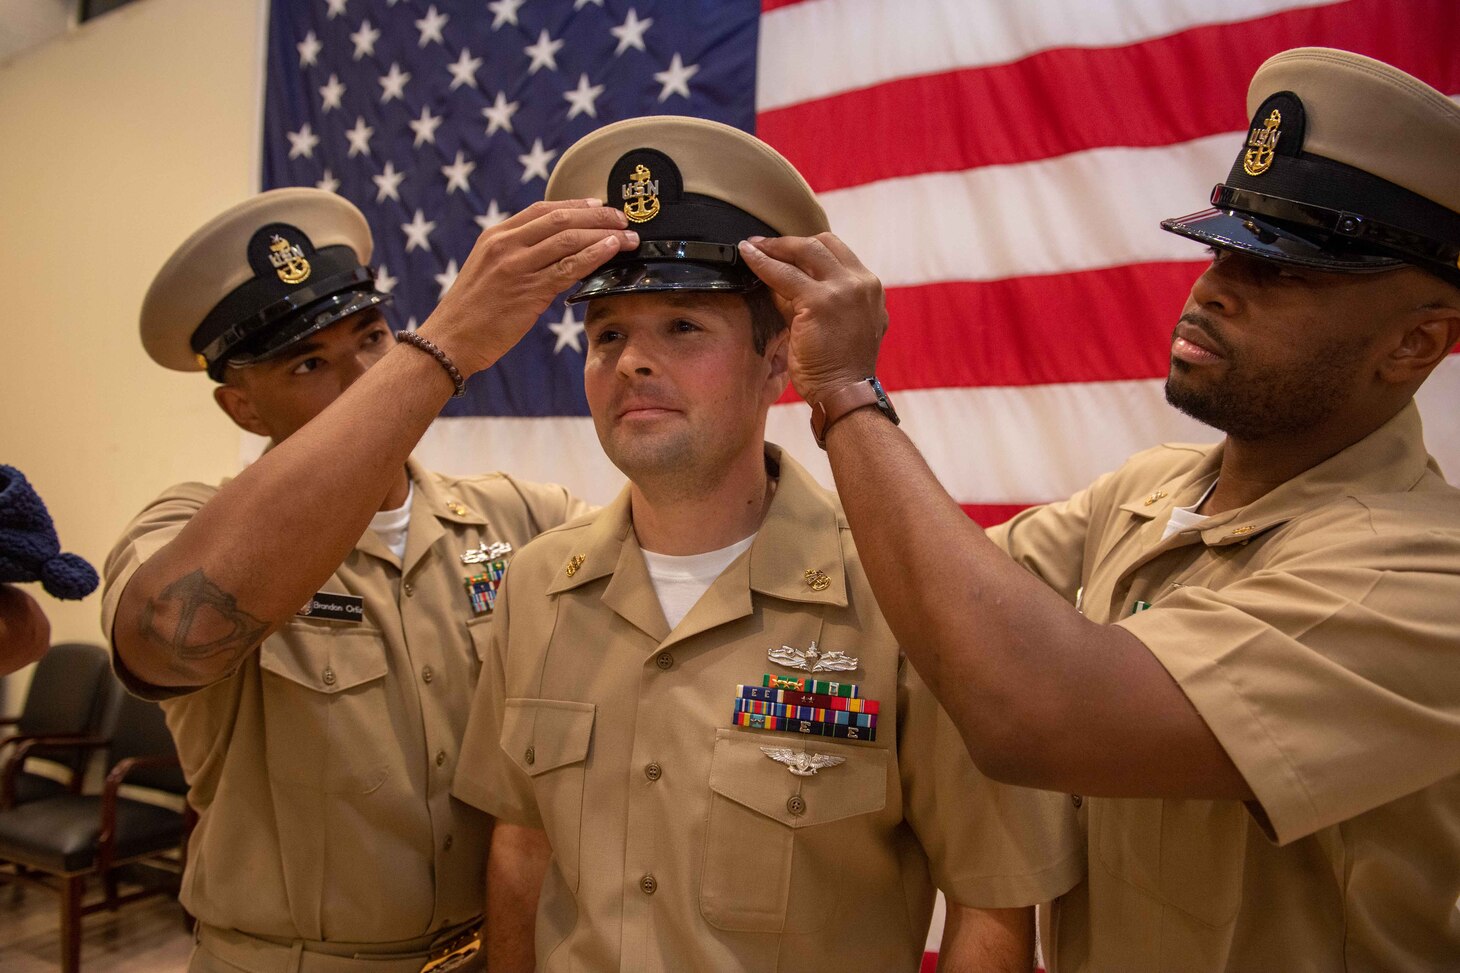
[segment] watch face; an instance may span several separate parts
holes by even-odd
[[[896,425],[900,425],[900,420],[891,402],[877,378],[873,377],[869,380],[877,396],[876,407]]]

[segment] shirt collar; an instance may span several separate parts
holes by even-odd
[[[1317,506],[1345,496],[1409,491],[1429,469],[1437,468],[1424,447],[1421,421],[1417,405],[1412,401],[1371,434],[1310,469],[1289,480],[1244,507],[1211,516],[1199,534],[1208,547],[1241,542],[1284,523]],[[1168,516],[1172,507],[1192,505],[1219,470],[1225,443],[1210,447],[1196,465],[1155,486],[1150,492],[1121,505],[1121,509],[1145,520]]]
[[[839,533],[843,525],[838,504],[808,473],[779,447],[768,443],[764,447],[769,469],[779,471],[777,488],[749,553],[748,588],[770,596],[798,602],[846,606],[846,576]],[[608,575],[630,570],[637,580],[643,560],[632,531],[629,487],[625,488],[581,533],[579,544],[557,572],[548,589],[549,595],[571,590]]]

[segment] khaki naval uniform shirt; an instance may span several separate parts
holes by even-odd
[[[484,818],[449,795],[449,785],[493,616],[473,612],[463,579],[477,567],[462,564],[461,555],[485,542],[519,545],[586,509],[559,487],[523,483],[501,474],[451,479],[410,464],[415,489],[403,562],[370,529],[320,591],[363,597],[363,620],[351,622],[301,616],[292,618],[232,675],[199,690],[177,694],[141,683],[117,665],[120,676],[140,695],[161,699],[190,787],[189,802],[201,815],[191,840],[180,900],[202,923],[285,940],[389,943],[418,938],[477,917],[484,901]],[[122,590],[137,567],[174,538],[217,488],[190,482],[167,491],[135,519],[107,560],[102,626],[109,634]]]
[[[774,446],[767,449],[780,482],[752,548],[731,564],[671,633],[664,618],[631,526],[628,491],[597,515],[549,532],[518,555],[509,573],[455,781],[456,795],[507,821],[545,828],[554,853],[540,901],[536,942],[539,967],[549,970],[706,971],[916,970],[922,953],[936,884],[958,903],[990,907],[1034,904],[1067,890],[1078,877],[1082,855],[1068,796],[997,785],[977,774],[955,729],[906,662],[875,604],[836,500]],[[763,675],[809,676],[767,660],[767,651],[784,645],[806,650],[814,641],[821,652],[840,651],[859,659],[855,671],[816,673],[814,678],[853,683],[881,705],[875,743],[732,726],[737,685],[761,685]],[[810,776],[795,776],[761,748],[782,747],[845,759]]]
[[[1088,837],[1088,880],[1057,902],[1043,941],[1053,971],[1460,970],[1460,491],[1446,484],[1424,449],[1418,412],[1412,404],[1375,433],[1246,507],[1213,516],[1192,530],[1161,540],[1171,509],[1195,504],[1219,474],[1221,447],[1167,446],[1145,452],[1066,503],[1026,511],[990,535],[1095,621],[1125,626],[1162,662],[1212,729],[1256,795],[1253,806],[1231,801],[1085,799],[1081,813]]]

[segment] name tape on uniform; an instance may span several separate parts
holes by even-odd
[[[321,591],[315,594],[308,603],[297,612],[297,616],[349,622],[358,624],[364,621],[363,597],[339,593],[325,592]]]

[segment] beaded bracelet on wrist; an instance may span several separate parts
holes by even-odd
[[[410,345],[432,356],[447,373],[454,385],[453,399],[463,397],[465,392],[465,380],[460,371],[446,354],[434,342],[414,331],[402,329],[395,334],[396,340]]]

